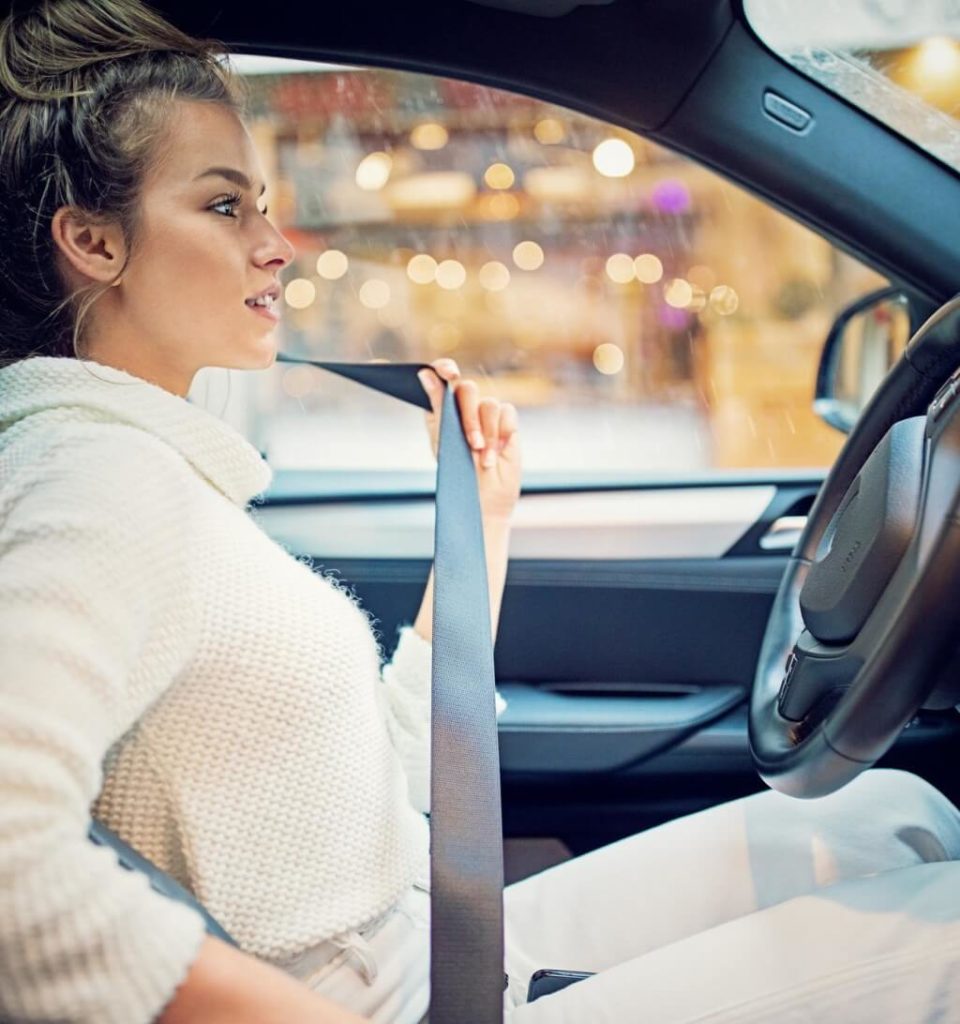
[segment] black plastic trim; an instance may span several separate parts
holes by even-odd
[[[684,693],[667,694],[655,690],[645,697],[640,684],[632,694],[613,696],[589,696],[585,685],[583,694],[560,693],[548,687],[536,687],[519,683],[501,683],[497,686],[508,705],[498,721],[501,771],[513,775],[566,774],[619,771],[655,755],[744,701],[747,688],[733,685],[691,687]]]
[[[773,55],[742,22],[737,21],[686,100],[666,124],[650,136],[743,183],[750,190],[891,277],[894,283],[903,283],[933,301],[943,301],[955,292],[960,274],[960,176],[934,158]],[[784,130],[763,112],[763,94],[771,88],[814,115],[814,129],[801,135]]]

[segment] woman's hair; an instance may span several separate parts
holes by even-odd
[[[58,270],[50,220],[60,206],[79,207],[93,222],[120,224],[129,260],[138,243],[141,186],[147,170],[160,155],[168,115],[176,99],[223,104],[243,116],[246,98],[241,81],[222,60],[227,51],[220,41],[187,36],[140,0],[42,0],[25,10],[13,9],[0,25],[0,367],[35,354],[79,358],[83,320],[91,306],[112,285],[93,282],[71,293]]]

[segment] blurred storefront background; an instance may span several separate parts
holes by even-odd
[[[297,248],[296,262],[285,270],[284,320],[274,332],[280,351],[317,359],[423,361],[451,355],[485,392],[515,403],[520,413],[526,468],[575,477],[584,471],[680,477],[775,467],[820,467],[831,463],[843,437],[817,419],[810,405],[822,342],[837,311],[886,280],[762,201],[700,166],[623,129],[544,102],[466,82],[398,71],[324,65],[233,55],[249,94],[248,123],[266,175],[269,216]],[[432,465],[420,412],[315,368],[280,363],[258,373],[202,370],[190,397],[234,422],[278,469],[425,469]]]

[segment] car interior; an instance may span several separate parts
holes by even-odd
[[[790,470],[684,481],[554,485],[525,482],[522,502],[535,511],[568,502],[583,516],[550,536],[520,509],[495,648],[496,683],[509,704],[499,723],[508,880],[546,859],[576,855],[656,823],[762,788],[748,745],[747,704],[762,639],[795,534],[771,543],[777,522],[807,515],[826,473]],[[208,4],[162,5],[164,11],[190,32],[217,32],[235,51],[425,72],[520,92],[622,125],[718,172],[879,270],[907,299],[914,330],[954,293],[960,270],[960,213],[949,200],[957,188],[957,173],[788,65],[757,37],[739,4],[718,0],[569,3],[477,3],[465,1],[394,6],[373,4],[331,8],[316,20],[295,6],[277,9],[265,20],[252,10]],[[428,509],[433,495],[418,490],[376,495],[369,484],[332,482],[305,496],[282,472],[258,513],[264,525],[318,565],[336,569],[378,616],[385,638],[414,613],[431,561],[412,539],[384,543],[365,557],[357,546],[340,555],[333,539],[347,523],[364,539],[415,504]],[[960,724],[951,709],[919,713],[881,762],[918,772],[952,797],[960,796],[948,755]],[[684,508],[682,528],[653,556],[636,527],[609,525],[604,503],[629,497],[639,521],[645,502],[667,492],[704,509],[704,523],[695,523]],[[801,132],[768,111],[773,96],[806,112],[817,129]],[[711,506],[734,497],[744,517],[725,532],[710,528]]]
[[[729,0],[420,0],[400,5],[371,0],[350,4],[256,6],[167,0],[154,6],[186,31],[221,38],[235,54],[423,76],[528,98],[612,126],[712,173],[871,271],[870,284],[836,298],[826,329],[801,339],[816,354],[807,377],[766,381],[773,405],[778,387],[795,390],[832,445],[830,459],[671,472],[671,436],[663,437],[665,472],[608,472],[582,461],[525,475],[493,658],[496,687],[507,705],[497,722],[506,884],[655,825],[770,786],[800,798],[830,792],[872,764],[914,771],[960,804],[956,667],[957,451],[960,423],[954,412],[960,339],[960,167],[802,69],[757,31],[785,7]],[[254,515],[296,557],[344,579],[375,616],[388,654],[399,626],[414,617],[431,567],[435,484],[432,474],[281,469]],[[400,361],[425,362],[437,352],[411,344]],[[878,344],[861,328],[865,320],[885,326]],[[732,251],[741,241],[732,234],[716,244]],[[627,433],[615,439],[624,449],[641,442]],[[312,353],[291,336],[283,349]],[[126,849],[129,866],[150,870]]]

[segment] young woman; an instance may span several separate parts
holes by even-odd
[[[109,1024],[418,1022],[428,1011],[429,694],[432,588],[385,666],[367,615],[351,595],[267,538],[248,506],[269,484],[270,470],[246,439],[184,398],[201,367],[267,368],[276,356],[271,299],[294,252],[261,205],[265,181],[217,42],[188,38],[136,0],[47,0],[0,23],[0,755],[0,1020]],[[871,772],[831,798],[801,804],[771,793],[725,805],[606,847],[506,888],[506,1014],[510,1022],[769,1020],[786,1007],[814,1008],[824,1020],[922,1020],[954,990],[957,900],[944,898],[952,859],[960,855],[960,815],[935,789],[903,773]],[[440,359],[433,368],[454,387],[463,428],[475,446],[495,631],[521,465],[515,408],[478,394],[452,362]],[[198,914],[159,895],[86,838],[90,812],[191,889],[239,941],[240,951],[206,935]],[[523,1000],[531,972],[545,966],[595,971],[596,976],[531,1005]],[[426,377],[435,406],[426,423],[435,449],[438,389]]]

